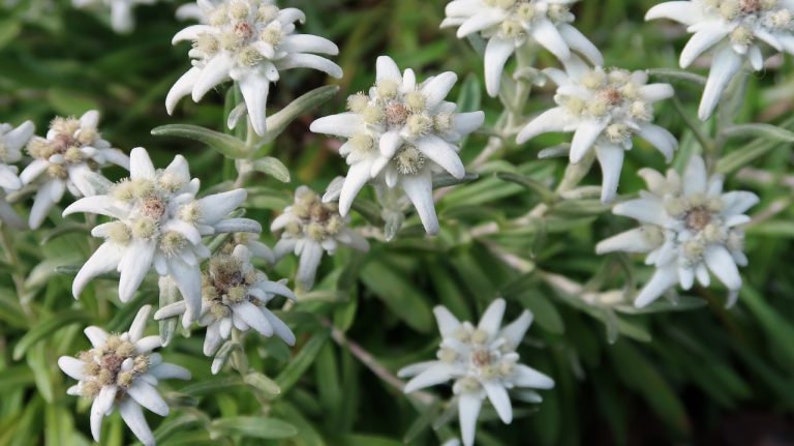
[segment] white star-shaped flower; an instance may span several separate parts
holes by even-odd
[[[286,208],[271,224],[271,231],[283,230],[281,237],[274,248],[276,260],[291,252],[300,257],[295,281],[305,289],[310,289],[314,284],[316,272],[325,251],[332,255],[340,244],[349,246],[364,253],[369,250],[369,244],[361,235],[347,227],[348,219],[341,216],[336,203],[323,203],[318,195],[306,186],[300,186],[295,192],[294,203]]]
[[[281,71],[300,67],[316,69],[338,78],[342,76],[342,69],[330,60],[312,53],[336,55],[339,50],[334,43],[322,37],[295,33],[295,21],[305,21],[305,15],[301,10],[294,8],[280,9],[267,0],[227,0],[216,5],[207,0],[198,0],[197,5],[204,15],[200,20],[201,24],[189,26],[176,34],[172,43],[189,40],[194,44],[189,53],[193,67],[180,77],[168,93],[166,100],[167,111],[171,115],[177,102],[189,93],[197,103],[210,89],[231,78],[239,87],[245,102],[231,112],[227,123],[230,128],[234,127],[238,119],[247,111],[252,126],[258,135],[264,135],[266,131],[266,104],[271,83],[279,80]]]
[[[483,112],[456,113],[456,104],[444,100],[458,78],[453,72],[445,72],[418,84],[413,70],[407,69],[402,74],[394,61],[386,56],[380,56],[376,63],[376,83],[367,94],[359,93],[348,97],[349,112],[324,117],[314,121],[310,127],[311,131],[348,138],[339,150],[350,166],[339,196],[339,212],[346,216],[355,197],[366,183],[376,178],[390,188],[400,187],[414,205],[427,232],[434,233],[439,229],[432,194],[432,178],[434,174],[445,171],[457,179],[464,178],[465,169],[458,155],[460,140],[481,126],[484,120]]]
[[[237,189],[196,199],[200,180],[191,178],[185,158],[178,154],[165,169],[156,170],[146,150],[140,147],[132,150],[130,162],[130,178],[111,186],[106,194],[87,197],[78,200],[64,210],[64,215],[80,212],[88,212],[112,217],[114,221],[98,225],[91,232],[93,236],[105,238],[104,242],[86,262],[75,277],[72,288],[74,296],[78,296],[89,281],[100,274],[115,270],[120,272],[119,297],[124,302],[130,300],[152,266],[160,276],[172,276],[186,302],[187,310],[185,322],[189,324],[199,314],[201,306],[201,281],[199,262],[211,254],[202,241],[204,236],[228,232],[261,232],[261,226],[251,219],[224,218],[246,199],[245,189]]]
[[[101,10],[107,12],[109,9],[112,29],[118,33],[128,33],[133,30],[135,23],[133,12],[134,7],[138,5],[149,4],[153,4],[158,0],[72,0],[73,6],[77,8]]]
[[[569,6],[579,0],[453,0],[445,7],[446,17],[441,23],[441,27],[458,27],[457,34],[459,38],[478,32],[488,41],[484,56],[486,90],[491,97],[498,95],[502,71],[507,60],[518,48],[531,43],[537,44],[545,48],[562,61],[568,59],[573,51],[580,54],[596,65],[603,65],[603,59],[598,49],[580,32],[570,24],[574,19]]]
[[[655,273],[636,298],[634,306],[643,307],[657,299],[667,290],[678,284],[685,290],[692,288],[695,278],[702,286],[710,286],[710,270],[729,290],[728,307],[735,303],[742,281],[737,265],[744,266],[749,261],[743,252],[744,234],[739,226],[751,220],[744,213],[759,200],[754,193],[743,191],[723,192],[723,178],[718,175],[708,177],[703,159],[699,156],[692,156],[682,178],[671,168],[666,177],[653,169],[641,169],[640,173],[649,189],[640,193],[640,198],[617,204],[613,209],[613,213],[637,219],[644,226],[621,233],[601,242],[595,247],[598,254],[617,251],[648,253],[645,263],[656,267]]]
[[[729,82],[742,67],[743,62],[747,60],[754,71],[762,70],[764,60],[759,42],[763,42],[780,52],[794,53],[794,0],[694,0],[664,2],[653,7],[646,13],[645,20],[665,18],[687,25],[687,31],[694,34],[681,52],[679,63],[682,68],[688,67],[695,59],[708,50],[713,48],[714,56],[698,112],[699,119],[706,120],[711,116]]]
[[[532,368],[518,362],[519,356],[516,350],[532,321],[532,314],[526,310],[513,323],[500,328],[505,308],[505,301],[500,298],[493,301],[486,310],[476,328],[469,322],[461,322],[442,306],[435,307],[434,312],[442,338],[437,360],[418,363],[405,367],[398,372],[399,377],[412,377],[403,390],[408,393],[430,386],[454,380],[453,392],[458,402],[459,420],[464,446],[471,446],[474,441],[477,419],[484,399],[488,398],[502,421],[508,425],[512,420],[512,408],[508,390],[518,388],[550,389],[555,385],[552,379]],[[524,391],[530,393],[535,400],[540,401],[541,397],[532,391]]]
[[[17,175],[19,167],[12,165],[22,159],[21,149],[29,142],[35,131],[35,125],[30,121],[26,121],[16,127],[6,123],[0,124],[0,219],[9,224],[19,229],[26,228],[26,224],[17,214],[6,200],[5,195],[21,188],[23,184]]]
[[[565,71],[553,68],[543,70],[558,86],[554,99],[558,106],[542,113],[521,129],[516,140],[520,144],[540,134],[548,132],[574,132],[569,157],[571,163],[579,163],[593,148],[601,167],[603,176],[601,198],[605,202],[611,201],[616,193],[625,152],[633,147],[632,138],[636,135],[648,141],[662,153],[669,162],[677,145],[676,138],[667,130],[651,123],[653,116],[653,103],[672,96],[674,92],[670,85],[661,83],[647,84],[648,76],[644,71],[631,72],[615,68],[590,67],[580,59],[573,57],[565,62]]]
[[[236,245],[231,253],[218,253],[211,258],[206,272],[202,274],[202,301],[201,312],[197,320],[198,324],[207,327],[203,349],[205,356],[211,356],[217,351],[222,341],[228,339],[233,327],[243,333],[252,328],[264,336],[277,336],[290,345],[295,344],[295,336],[289,328],[265,306],[276,294],[294,300],[295,296],[283,283],[270,281],[264,273],[255,269],[251,262],[251,252],[243,245]],[[161,308],[154,316],[158,320],[185,314],[186,308],[185,302],[181,301]]]
[[[114,407],[118,407],[123,420],[139,440],[146,446],[155,445],[154,436],[145,419],[142,411],[143,407],[161,416],[168,416],[169,407],[156,388],[159,380],[173,378],[190,380],[191,374],[186,368],[164,362],[158,353],[151,351],[162,346],[159,335],[143,336],[146,323],[152,307],[147,305],[139,310],[128,332],[117,334],[110,334],[99,327],[91,326],[83,330],[92,345],[92,349],[80,353],[77,357],[63,356],[58,359],[58,364],[62,371],[79,382],[66,390],[69,395],[81,396],[93,400],[90,417],[91,432],[94,440],[99,443],[103,417],[110,414]]]
[[[19,174],[23,184],[38,183],[38,188],[29,217],[29,226],[34,229],[39,227],[49,211],[62,198],[66,189],[75,197],[92,195],[96,192],[87,175],[110,163],[129,169],[129,158],[121,151],[111,147],[110,143],[102,138],[97,129],[99,112],[91,109],[79,118],[55,118],[52,122],[45,138],[34,137],[28,142],[27,151],[34,160]]]

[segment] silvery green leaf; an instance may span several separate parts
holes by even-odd
[[[756,136],[771,141],[787,142],[789,143],[794,142],[794,132],[788,130],[774,125],[762,123],[753,123],[749,124],[741,124],[733,125],[723,129],[723,134],[728,137],[735,137]]]
[[[705,85],[706,81],[705,77],[695,74],[685,70],[664,68],[657,68],[646,70],[650,76],[655,76],[667,81],[678,80],[683,80],[700,85]]]
[[[251,372],[244,376],[243,381],[247,384],[261,391],[269,396],[275,396],[280,394],[281,390],[276,382],[259,372]]]
[[[289,124],[298,117],[326,102],[338,92],[339,86],[323,86],[310,91],[297,98],[277,113],[269,116],[266,120],[266,125],[267,131],[263,138],[259,143],[261,145],[271,142],[284,132]]]
[[[223,155],[230,158],[237,159],[249,157],[250,153],[244,142],[232,136],[195,125],[185,124],[170,124],[156,127],[151,130],[151,134],[157,136],[176,136],[195,140],[206,144]]]
[[[209,429],[210,437],[213,439],[236,436],[240,436],[248,438],[269,439],[280,439],[289,438],[297,435],[298,431],[295,427],[288,423],[278,419],[272,418],[252,417],[241,416],[216,419],[210,424]]]
[[[290,173],[286,166],[279,160],[273,157],[263,157],[265,158],[256,159],[253,163],[253,169],[270,176],[284,183],[290,182]]]

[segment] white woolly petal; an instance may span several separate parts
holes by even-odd
[[[149,318],[151,312],[152,306],[150,305],[145,305],[140,308],[135,317],[128,331],[131,342],[135,343],[136,342],[141,339],[144,330]]]
[[[492,381],[488,381],[483,384],[483,386],[491,403],[502,421],[506,424],[511,423],[513,414],[510,399],[504,386],[499,383]]]
[[[65,188],[64,184],[61,180],[53,179],[39,187],[39,189],[34,199],[34,203],[30,211],[28,223],[31,229],[37,229],[43,222],[52,206],[62,198]]]
[[[291,346],[295,345],[296,339],[294,334],[285,323],[276,316],[269,310],[265,309],[262,313],[268,321],[273,328],[275,335],[282,339],[286,343]]]
[[[555,107],[543,112],[532,120],[520,130],[516,138],[517,143],[521,144],[538,135],[549,132],[556,132],[563,131],[567,125],[570,119],[568,112],[564,109],[560,107]]]
[[[464,393],[459,396],[458,410],[459,412],[459,422],[461,430],[461,434],[464,446],[472,446],[474,442],[477,420],[482,404],[482,400],[478,394]]]
[[[80,269],[73,280],[72,289],[73,296],[77,298],[90,280],[99,275],[108,272],[116,270],[122,258],[125,251],[123,247],[112,242],[105,242],[97,248],[97,249]]]
[[[434,360],[432,361],[425,361],[417,363],[412,364],[402,368],[397,372],[397,376],[401,378],[413,377],[421,373],[438,364],[439,361]]]
[[[342,216],[346,216],[351,208],[354,199],[370,178],[370,171],[371,163],[367,162],[360,162],[350,166],[342,187],[339,199],[339,211]]]
[[[310,126],[310,130],[315,133],[320,133],[349,138],[356,134],[363,123],[361,118],[358,114],[350,112],[332,115],[320,118],[312,122]]]
[[[444,72],[430,79],[422,86],[421,91],[425,97],[426,106],[428,109],[433,108],[443,101],[457,81],[457,76],[454,72]]]
[[[152,336],[147,336],[140,339],[135,343],[136,349],[139,353],[148,353],[158,348],[162,347],[162,341],[158,335],[150,335]]]
[[[439,227],[432,194],[432,182],[429,171],[426,170],[415,175],[401,177],[401,185],[406,194],[416,209],[421,221],[427,233],[432,235],[438,232]]]
[[[93,326],[89,326],[84,329],[84,333],[91,343],[94,348],[103,346],[106,342],[109,335],[106,331],[99,327]]]
[[[165,401],[155,388],[141,380],[137,380],[127,390],[128,395],[134,399],[138,404],[159,415],[164,416],[168,415],[169,411],[169,407]]]
[[[516,364],[513,377],[513,382],[516,387],[525,387],[543,389],[550,389],[554,387],[555,383],[550,377],[534,369],[523,364]]]
[[[648,102],[655,102],[672,97],[676,93],[670,84],[658,83],[654,84],[650,84],[644,85],[639,88],[639,94],[642,99]]]
[[[173,258],[168,261],[168,268],[172,278],[176,283],[179,290],[186,304],[186,313],[182,320],[183,326],[186,328],[199,316],[201,308],[201,274],[198,267],[189,265],[177,258]]]
[[[552,53],[560,60],[564,60],[570,58],[570,50],[567,43],[563,38],[556,26],[548,20],[537,20],[534,24],[530,32],[533,38],[542,46]]]
[[[61,356],[57,362],[60,369],[69,376],[74,379],[80,381],[85,377],[85,363],[77,358],[69,356]]]
[[[585,120],[577,127],[571,143],[570,158],[571,163],[577,163],[582,160],[587,152],[588,152],[607,125],[607,121]]]
[[[403,139],[398,130],[390,130],[382,134],[378,142],[378,147],[382,156],[388,159],[392,159],[398,148],[402,145]],[[373,177],[377,175],[376,173],[372,173]]]
[[[524,310],[519,317],[508,325],[502,328],[501,332],[498,334],[508,342],[510,347],[514,349],[520,344],[526,332],[530,326],[533,320],[533,315],[529,310]]]
[[[296,281],[303,285],[303,288],[310,289],[314,283],[317,270],[319,266],[323,253],[322,247],[317,243],[313,241],[309,241],[305,245],[300,257]]]
[[[142,282],[145,276],[151,267],[157,245],[153,241],[135,240],[128,246],[119,262],[118,269],[120,273],[119,290],[119,297],[122,302],[128,302],[131,298]]]
[[[132,398],[127,398],[120,403],[119,407],[119,411],[124,421],[133,433],[144,446],[155,446],[155,438],[145,419],[140,406]]]
[[[136,147],[131,150],[130,155],[130,177],[132,180],[141,179],[147,179],[154,180],[156,175],[154,166],[146,150],[142,147]]]
[[[708,287],[710,284],[710,276],[707,267],[702,262],[696,265],[695,271],[696,277],[699,283],[704,287]]]
[[[266,108],[270,84],[270,80],[262,73],[254,71],[248,73],[237,81],[245,103],[248,113],[249,120],[256,134],[260,136],[264,136],[266,132]]]
[[[651,20],[665,18],[679,22],[686,25],[691,25],[703,19],[698,2],[688,1],[668,1],[656,5],[647,11],[644,20]]]
[[[410,393],[423,388],[439,384],[447,381],[453,378],[458,372],[458,368],[452,365],[440,362],[437,363],[437,364],[420,373],[410,380],[405,386],[403,390],[406,393]]]
[[[683,49],[680,56],[679,63],[682,68],[686,68],[700,55],[726,37],[726,30],[721,27],[715,26],[708,26],[702,28],[692,36]]]
[[[710,117],[720,100],[722,94],[729,82],[741,67],[742,57],[734,52],[730,47],[726,47],[718,51],[714,57],[699,108],[698,115],[701,120],[705,120]]]
[[[432,309],[436,319],[440,334],[444,337],[451,336],[460,325],[460,321],[445,307],[441,306],[437,306]]]
[[[117,391],[117,387],[114,385],[106,385],[101,388],[98,395],[94,399],[91,409],[90,418],[90,426],[93,437],[95,441],[99,442],[101,431],[101,423],[104,416],[110,411],[113,406]]]
[[[264,336],[272,336],[274,332],[273,327],[265,316],[260,308],[248,301],[244,301],[233,307],[234,315],[240,318],[249,326]]]
[[[49,166],[49,162],[45,160],[41,159],[35,159],[23,169],[19,177],[23,184],[29,184],[45,171]]]
[[[684,171],[683,183],[684,195],[689,196],[696,194],[706,194],[708,178],[704,160],[698,155],[693,155],[690,159]]]
[[[657,246],[651,242],[645,229],[641,227],[632,229],[613,236],[600,242],[596,246],[596,254],[603,254],[618,251],[638,253],[645,253],[657,248]]]
[[[471,112],[455,114],[453,118],[453,127],[456,132],[461,135],[466,135],[471,133],[479,128],[483,125],[485,116],[483,111],[474,111],[476,112]]]
[[[662,204],[656,200],[642,199],[636,199],[616,204],[613,208],[613,213],[617,215],[621,215],[639,220],[640,222],[653,224],[661,226],[666,226],[669,219],[666,210]]]
[[[458,29],[456,34],[458,38],[462,38],[472,33],[477,32],[498,24],[505,18],[506,12],[492,8],[481,10],[481,11],[467,19]]]
[[[678,276],[676,268],[674,265],[661,268],[656,270],[650,281],[646,284],[638,295],[634,302],[634,307],[641,308],[646,306],[662,295],[665,291],[674,286],[678,281]]]
[[[337,55],[339,50],[336,44],[329,40],[319,36],[308,34],[293,34],[285,37],[279,45],[279,50],[291,53],[316,53],[332,55]]]
[[[502,74],[506,61],[515,50],[515,42],[511,39],[502,39],[494,37],[489,40],[485,50],[484,56],[485,76],[486,90],[489,96],[494,97],[498,95]]]
[[[415,141],[415,147],[431,160],[441,167],[454,177],[460,179],[465,176],[465,169],[460,158],[455,150],[454,146],[435,135],[429,134]]]
[[[478,324],[478,329],[487,332],[490,336],[494,336],[499,330],[504,313],[506,304],[504,299],[500,298],[497,298],[487,307]]]
[[[744,191],[734,191],[726,193],[721,196],[724,204],[724,208],[721,213],[724,216],[739,214],[743,213],[759,202],[759,198],[755,193]]]
[[[379,56],[376,61],[376,82],[386,79],[401,81],[402,79],[400,70],[394,60],[387,56]]]
[[[678,268],[679,284],[683,290],[689,290],[694,284],[695,274],[694,270],[691,266],[687,265],[682,266],[680,264]]]
[[[199,67],[192,67],[179,78],[171,88],[167,94],[165,102],[167,112],[169,115],[173,114],[176,105],[181,98],[191,93],[197,80],[200,76],[202,71]]]
[[[191,97],[196,103],[211,89],[225,80],[229,79],[229,70],[234,65],[230,55],[225,52],[220,52],[210,59],[203,68],[200,74],[197,78],[194,85]]]
[[[284,70],[294,68],[309,68],[318,70],[326,73],[335,78],[341,78],[343,75],[342,69],[335,63],[323,57],[312,54],[308,54],[296,53],[297,54],[292,54],[282,59],[278,60],[277,65],[279,70]]]
[[[184,301],[179,301],[167,305],[160,308],[156,311],[153,317],[157,321],[173,317],[179,316],[184,314],[186,310],[186,306]]]
[[[245,201],[247,194],[245,189],[239,188],[224,192],[218,193],[207,196],[198,200],[201,211],[201,216],[200,221],[206,224],[212,225],[226,216],[233,210],[239,206]]]
[[[154,366],[150,367],[147,373],[159,379],[181,379],[186,380],[191,378],[191,374],[190,371],[183,367],[168,363],[161,363]]]
[[[596,46],[576,28],[566,23],[562,23],[557,25],[558,30],[570,48],[582,55],[591,63],[596,66],[603,66],[603,56]]]
[[[638,135],[647,141],[659,150],[664,156],[667,163],[671,162],[675,150],[676,150],[678,143],[675,137],[667,130],[659,126],[651,124],[640,124],[639,127]]]
[[[619,146],[611,144],[600,144],[596,146],[596,155],[602,171],[601,202],[606,203],[611,202],[615,197],[622,168],[622,164],[624,159],[624,149]]]
[[[705,262],[710,270],[728,289],[732,290],[739,289],[743,283],[737,267],[731,255],[723,245],[710,245],[706,250],[704,257]]]

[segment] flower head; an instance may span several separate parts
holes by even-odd
[[[706,120],[711,116],[729,82],[742,67],[743,62],[747,59],[754,72],[762,69],[764,60],[759,42],[763,42],[780,52],[794,53],[794,1],[788,0],[694,0],[664,2],[651,8],[645,16],[646,20],[665,18],[687,25],[687,31],[694,34],[681,52],[679,63],[685,69],[698,57],[709,49],[714,48],[714,56],[698,112],[699,119]]]
[[[313,132],[329,134],[348,138],[340,150],[350,167],[339,196],[339,211],[343,216],[348,213],[354,198],[367,182],[376,178],[390,188],[401,187],[416,208],[428,234],[439,230],[432,195],[432,175],[444,171],[459,179],[465,175],[465,169],[457,153],[460,149],[458,145],[461,139],[481,126],[484,120],[484,112],[456,113],[456,104],[444,100],[458,78],[453,72],[446,72],[417,84],[414,72],[408,68],[402,75],[394,60],[382,55],[376,62],[376,83],[367,94],[357,93],[348,98],[349,112],[323,117],[313,122],[310,127]]]
[[[198,101],[212,88],[228,79],[235,81],[241,91],[250,121],[256,133],[263,136],[266,131],[266,105],[270,83],[278,81],[282,70],[301,67],[316,69],[335,77],[342,77],[341,68],[330,60],[312,53],[334,55],[338,53],[338,47],[332,42],[319,36],[295,33],[295,21],[305,21],[305,13],[295,8],[280,9],[267,0],[228,0],[215,4],[207,0],[198,0],[198,6],[204,14],[200,24],[189,26],[176,34],[172,43],[187,40],[193,41],[193,46],[189,53],[193,66],[175,84],[168,93],[166,100],[167,112],[172,113],[177,102],[185,95],[191,94],[194,101]],[[228,125],[231,129],[242,114],[243,108],[230,113]]]
[[[501,324],[505,308],[505,300],[496,298],[487,309],[476,327],[468,322],[461,323],[444,307],[438,306],[433,310],[443,339],[437,354],[438,360],[417,363],[401,369],[397,374],[402,377],[414,377],[405,385],[404,392],[409,393],[422,388],[454,380],[453,391],[458,401],[459,417],[463,442],[465,446],[473,445],[477,418],[483,401],[487,396],[503,423],[512,422],[512,405],[507,391],[514,388],[529,388],[550,389],[554,384],[552,379],[532,368],[518,362],[519,356],[516,350],[532,321],[532,314],[526,310],[512,323],[502,328]],[[534,394],[537,400],[539,395]]]
[[[93,195],[96,191],[87,178],[87,174],[111,163],[129,170],[129,158],[119,150],[111,147],[110,143],[102,138],[97,129],[99,114],[95,109],[83,114],[79,119],[71,117],[67,118],[58,117],[53,120],[45,138],[33,137],[27,145],[27,151],[34,160],[19,174],[23,184],[30,184],[38,180],[39,186],[29,218],[29,226],[34,229],[39,227],[50,209],[60,200],[67,189],[75,197]]]
[[[91,278],[114,269],[120,272],[119,297],[124,303],[130,299],[152,266],[160,276],[171,275],[187,303],[187,324],[199,314],[201,303],[201,284],[199,261],[210,256],[209,249],[203,244],[202,237],[218,233],[244,231],[261,232],[259,224],[249,219],[224,218],[246,199],[245,189],[237,189],[196,199],[200,180],[191,178],[185,158],[178,154],[165,169],[156,171],[146,150],[140,147],[131,150],[130,177],[110,187],[106,194],[81,198],[65,209],[64,215],[79,212],[86,212],[110,216],[113,221],[96,226],[92,231],[92,236],[105,238],[104,242],[80,269],[73,282],[73,293],[76,298]]]
[[[111,28],[118,33],[128,33],[133,30],[135,23],[133,12],[133,8],[137,5],[142,4],[153,4],[158,0],[72,0],[73,7],[84,9],[110,10]]]
[[[281,238],[274,247],[276,258],[280,258],[292,251],[300,258],[296,280],[304,289],[310,289],[314,283],[316,272],[324,251],[333,254],[340,243],[361,251],[367,251],[369,246],[366,240],[356,232],[347,227],[347,219],[341,216],[336,203],[323,203],[318,195],[306,186],[300,186],[295,192],[295,202],[286,208],[283,214],[274,219],[271,225],[271,231],[283,230]]]
[[[521,129],[517,137],[517,143],[523,143],[540,134],[553,131],[574,132],[569,158],[571,163],[579,163],[593,148],[602,169],[603,179],[601,198],[604,202],[611,201],[615,196],[624,157],[624,151],[632,149],[632,139],[636,134],[654,145],[669,162],[677,145],[675,137],[668,131],[651,123],[653,116],[652,103],[673,96],[673,88],[668,84],[647,84],[647,73],[640,71],[631,72],[616,68],[605,69],[601,67],[591,68],[578,58],[572,58],[565,63],[566,70],[548,69],[544,72],[559,86],[554,99],[558,106],[542,113]]]
[[[109,334],[100,327],[92,326],[83,330],[92,344],[92,349],[80,353],[77,357],[63,356],[59,358],[58,364],[62,371],[79,382],[67,390],[68,394],[92,399],[90,422],[92,437],[99,443],[102,418],[117,406],[124,421],[140,441],[146,446],[155,444],[154,436],[145,419],[141,409],[143,407],[161,416],[169,415],[169,407],[156,388],[158,380],[171,378],[190,379],[191,373],[182,367],[164,362],[158,353],[151,353],[155,349],[161,347],[160,336],[142,336],[152,306],[146,305],[139,310],[128,332],[117,334]]]
[[[231,253],[218,253],[210,259],[206,272],[202,273],[202,300],[201,311],[197,319],[199,325],[207,327],[204,345],[204,354],[209,356],[215,353],[223,340],[229,339],[232,327],[243,332],[253,329],[264,336],[276,335],[292,346],[295,341],[295,336],[289,328],[265,306],[277,294],[294,300],[294,294],[281,282],[271,282],[264,273],[255,269],[251,263],[251,254],[245,245],[236,245]],[[186,310],[185,301],[180,301],[162,308],[155,315],[155,320],[184,314]]]
[[[645,179],[649,190],[641,193],[641,198],[618,204],[613,208],[613,213],[637,219],[643,226],[614,236],[599,243],[595,251],[600,254],[617,251],[648,253],[646,263],[656,267],[655,273],[636,298],[634,306],[643,307],[657,299],[668,289],[678,284],[685,290],[691,289],[696,277],[702,286],[710,285],[709,270],[729,289],[728,306],[735,302],[742,280],[737,267],[746,265],[748,260],[743,252],[744,234],[739,226],[751,220],[744,212],[758,202],[758,197],[751,192],[739,191],[723,193],[723,178],[717,175],[708,178],[703,158],[694,155],[690,160],[682,178],[671,168],[666,177],[652,169],[641,169],[640,174]]]
[[[16,128],[9,124],[5,123],[0,124],[0,219],[9,224],[21,229],[27,226],[16,213],[6,200],[5,195],[22,187],[22,182],[17,175],[18,168],[12,164],[19,161],[22,157],[21,150],[28,142],[35,132],[35,125],[30,121],[26,121]]]
[[[441,23],[441,27],[458,27],[457,36],[461,38],[479,32],[483,38],[488,40],[484,56],[486,90],[491,97],[498,94],[502,71],[507,59],[519,48],[530,43],[542,46],[563,61],[571,57],[571,51],[577,52],[594,64],[600,65],[604,62],[599,51],[585,36],[570,24],[575,19],[570,10],[570,5],[578,0],[453,0],[445,7],[446,17]]]

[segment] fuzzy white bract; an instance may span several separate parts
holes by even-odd
[[[203,349],[205,356],[211,356],[217,351],[222,341],[228,339],[233,328],[243,332],[253,329],[264,336],[277,336],[290,345],[295,344],[295,336],[289,328],[265,306],[270,301],[277,295],[295,299],[294,293],[281,282],[270,281],[266,275],[251,264],[251,252],[243,245],[236,245],[231,253],[222,252],[214,255],[210,260],[206,272],[202,274],[202,299],[201,312],[197,320],[198,324],[207,327]],[[155,315],[155,319],[160,319],[183,315],[187,309],[184,300],[161,308]]]
[[[323,203],[318,195],[307,186],[301,186],[295,190],[294,203],[286,208],[271,224],[272,231],[284,230],[274,249],[277,260],[292,251],[299,257],[299,265],[295,281],[304,289],[308,290],[313,286],[318,268],[324,251],[332,255],[340,244],[349,246],[357,250],[365,252],[369,250],[369,244],[362,236],[347,227],[348,219],[341,216],[336,203]]]
[[[246,199],[245,189],[237,189],[196,199],[200,180],[191,178],[185,158],[178,154],[165,169],[156,170],[146,150],[139,147],[131,151],[130,178],[110,186],[106,194],[84,197],[65,209],[64,215],[81,212],[110,216],[114,221],[98,225],[92,231],[92,235],[106,239],[78,272],[73,283],[72,292],[76,298],[90,280],[100,274],[115,270],[120,271],[119,296],[123,302],[129,301],[152,266],[160,276],[171,276],[187,304],[186,324],[192,322],[199,313],[201,306],[201,281],[199,261],[211,255],[201,237],[226,232],[261,232],[261,226],[250,219],[224,218]]]
[[[743,252],[744,234],[740,226],[751,219],[743,213],[759,201],[754,193],[743,191],[723,192],[723,178],[718,175],[708,177],[703,159],[699,156],[692,156],[682,178],[671,168],[665,176],[651,169],[641,169],[640,173],[648,186],[648,191],[641,192],[640,198],[617,204],[612,213],[637,219],[643,226],[622,233],[600,242],[595,251],[600,254],[616,251],[647,253],[646,263],[656,267],[655,273],[636,297],[635,306],[643,307],[657,299],[667,290],[678,284],[685,290],[692,288],[695,277],[702,286],[710,286],[710,270],[729,290],[728,307],[735,303],[742,281],[737,265],[744,266],[749,262]]]
[[[759,43],[763,42],[780,52],[794,53],[794,0],[693,0],[664,2],[651,8],[645,16],[646,20],[665,18],[684,24],[693,35],[681,52],[679,63],[682,68],[686,68],[700,55],[713,48],[713,59],[698,113],[700,119],[705,120],[710,117],[729,83],[742,68],[743,63],[746,59],[753,71],[763,69],[764,59]]]
[[[490,304],[476,327],[468,322],[461,322],[442,306],[435,307],[434,312],[442,338],[440,348],[437,353],[438,360],[418,363],[405,367],[398,372],[399,377],[414,377],[405,385],[404,392],[409,393],[419,389],[453,380],[453,392],[458,403],[459,419],[464,446],[471,446],[474,441],[477,420],[483,401],[487,396],[503,423],[512,422],[512,407],[508,391],[515,388],[548,389],[554,386],[553,379],[519,362],[519,356],[516,350],[532,321],[532,314],[526,310],[515,321],[502,328],[501,324],[505,309],[505,301],[499,297]],[[533,391],[525,390],[537,402],[542,398]]]
[[[662,153],[669,162],[677,146],[677,140],[669,131],[651,123],[653,116],[653,103],[672,96],[674,92],[670,85],[661,83],[647,84],[648,76],[644,71],[631,72],[616,68],[590,67],[580,59],[573,57],[565,62],[565,71],[551,68],[543,72],[558,85],[554,99],[558,106],[540,114],[520,130],[516,140],[520,144],[540,134],[548,132],[574,132],[569,157],[571,163],[579,163],[593,149],[601,167],[603,176],[601,198],[605,202],[611,201],[616,193],[625,152],[633,147],[632,138],[636,135],[648,141]]]
[[[231,112],[227,123],[230,128],[234,127],[238,119],[247,111],[252,127],[259,136],[266,133],[266,106],[270,83],[278,81],[282,71],[300,67],[316,69],[338,78],[342,76],[342,69],[330,60],[312,53],[334,55],[338,53],[338,47],[332,42],[319,36],[295,33],[295,21],[305,21],[305,13],[295,8],[280,9],[267,0],[229,0],[216,4],[206,0],[198,0],[197,5],[204,15],[200,20],[201,24],[189,26],[176,34],[172,43],[188,40],[194,43],[189,53],[193,66],[176,82],[167,95],[166,102],[167,111],[171,115],[178,100],[189,93],[197,103],[211,88],[231,78],[240,88],[244,102]]]
[[[83,330],[93,347],[89,350],[79,353],[77,357],[63,356],[58,359],[58,365],[65,374],[79,381],[67,390],[68,395],[79,396],[93,400],[90,417],[91,432],[94,440],[99,443],[102,418],[110,413],[117,406],[122,418],[138,439],[146,446],[155,445],[154,436],[144,417],[142,407],[162,416],[168,415],[169,407],[156,388],[159,380],[173,378],[190,380],[191,374],[186,368],[164,362],[158,353],[151,352],[162,345],[159,336],[143,336],[146,323],[152,308],[148,304],[139,310],[128,332],[112,335],[99,327],[91,326]]]
[[[368,92],[351,95],[348,99],[349,112],[324,117],[314,121],[310,127],[311,131],[348,138],[340,150],[350,167],[341,189],[339,200],[339,212],[346,216],[355,197],[366,183],[376,178],[390,188],[401,188],[414,205],[427,232],[434,233],[439,229],[432,194],[432,176],[443,171],[458,179],[465,177],[465,169],[458,155],[460,140],[481,126],[484,120],[483,112],[456,113],[456,104],[444,100],[458,78],[453,72],[445,72],[418,84],[413,70],[407,68],[402,74],[394,61],[386,56],[380,56],[376,63],[376,83]]]
[[[93,195],[96,191],[88,179],[88,174],[111,163],[129,170],[129,158],[121,151],[111,147],[110,143],[102,138],[97,129],[99,111],[90,110],[77,119],[72,117],[66,118],[58,117],[53,120],[45,138],[33,137],[27,145],[27,151],[34,160],[19,174],[23,184],[37,184],[38,188],[29,217],[29,226],[34,229],[39,227],[52,207],[61,200],[66,189],[75,197]]]
[[[72,0],[73,7],[84,9],[92,9],[106,12],[109,10],[112,29],[118,33],[128,33],[132,31],[135,25],[133,10],[136,5],[153,4],[158,0]]]
[[[604,64],[602,56],[596,47],[580,32],[570,24],[574,20],[574,16],[570,11],[570,5],[579,0],[453,0],[445,7],[446,17],[441,23],[441,27],[458,27],[457,36],[461,38],[479,32],[483,38],[488,40],[484,56],[486,90],[492,98],[498,94],[503,70],[507,60],[518,48],[530,44],[536,44],[542,46],[562,61],[568,59],[573,51],[580,54],[596,65]]]
[[[20,189],[23,185],[18,175],[18,167],[12,164],[19,162],[22,158],[21,149],[29,142],[35,131],[35,125],[30,121],[26,121],[16,127],[6,123],[0,124],[0,219],[9,224],[19,229],[25,228],[26,224],[16,213],[6,200],[6,194]]]

